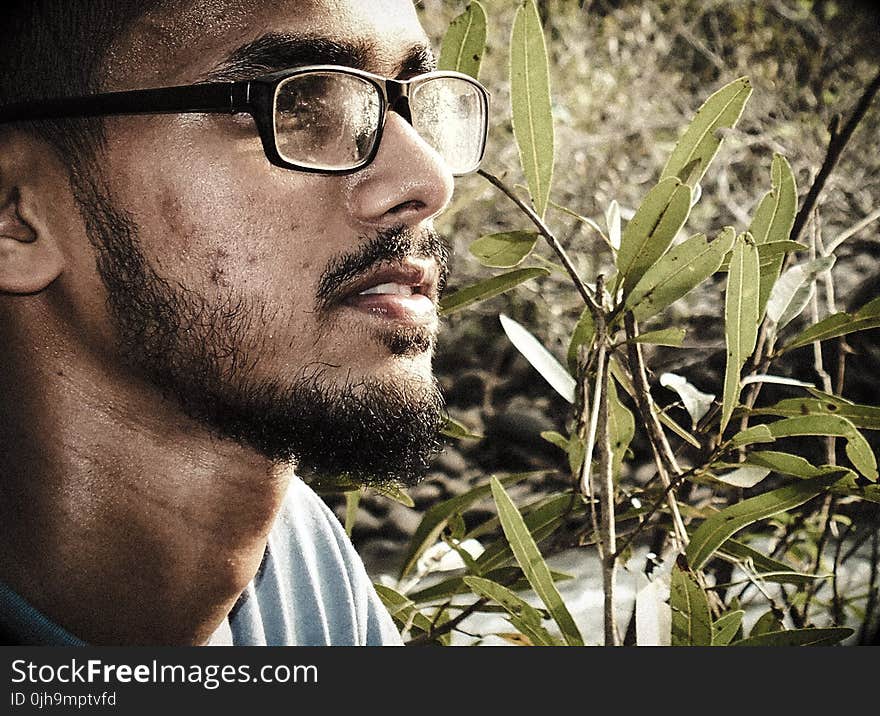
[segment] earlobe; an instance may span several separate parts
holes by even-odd
[[[5,189],[0,195],[0,293],[21,294],[36,293],[43,290],[61,274],[64,264],[64,257],[56,243],[30,214],[27,195],[17,186],[7,190],[0,182],[0,190]]]

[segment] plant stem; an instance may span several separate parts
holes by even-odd
[[[604,393],[607,371],[607,327],[605,320],[604,312],[600,311],[597,317],[592,344],[596,346],[597,356],[597,368],[592,396],[588,395],[587,373],[589,361],[579,360],[578,371],[578,378],[581,388],[583,407],[581,411],[580,425],[586,425],[585,434],[580,436],[585,442],[585,454],[581,469],[579,488],[584,497],[592,498],[594,494],[589,479],[599,420],[600,400]],[[597,286],[601,292],[603,284],[603,276],[599,275],[597,282]],[[584,420],[591,401],[592,407],[588,424]]]
[[[503,193],[520,208],[538,229],[539,233],[542,235],[559,258],[571,278],[573,283],[591,312],[596,319],[601,311],[597,302],[577,272],[573,264],[559,241],[546,224],[531,207],[523,201],[503,182],[499,178],[484,170],[480,169],[477,173],[486,179]]]
[[[489,599],[484,597],[479,599],[464,609],[455,617],[435,628],[433,625],[430,631],[405,642],[405,646],[411,646],[428,645],[438,637],[451,632],[463,621],[469,616],[488,603]]]
[[[818,575],[822,562],[822,555],[828,540],[829,533],[834,507],[834,496],[829,492],[824,498],[820,513],[821,532],[816,547],[816,555],[813,566],[813,573]],[[801,611],[801,617],[804,624],[808,623],[809,619],[809,611],[812,601],[819,586],[817,582],[814,582],[807,587],[803,605]]]
[[[608,391],[602,389],[598,398],[599,406],[598,423],[599,473],[601,480],[601,530],[603,549],[602,561],[604,602],[604,629],[606,646],[618,646],[620,642],[615,615],[616,571],[617,562],[614,499],[614,488],[610,439],[608,420]],[[605,335],[600,350],[597,375],[607,376],[608,357],[605,351]],[[597,389],[599,389],[599,382],[597,377]]]
[[[814,178],[801,207],[796,216],[789,238],[793,241],[799,241],[820,194],[827,180],[834,169],[843,151],[874,98],[880,88],[880,72],[878,72],[862,94],[850,118],[841,132],[832,131],[825,158],[819,171]],[[773,344],[765,345],[768,331],[767,317],[762,321],[757,350],[753,354],[752,373],[766,371],[773,357]],[[880,214],[876,209],[862,221],[835,239],[829,247],[826,255],[831,255],[841,243],[877,219]],[[747,407],[753,407],[761,390],[761,383],[755,383],[751,387],[744,403]],[[788,254],[783,264],[783,271],[791,265],[793,254]]]
[[[580,347],[578,357],[577,384],[577,437],[585,443],[584,458],[579,467],[579,474],[575,476],[577,490],[588,503],[593,532],[598,538],[597,548],[600,559],[603,559],[603,546],[600,534],[596,510],[596,502],[591,469],[593,448],[598,426],[598,402],[596,402],[596,391],[601,391],[598,375],[593,395],[592,410],[591,407],[588,380],[589,365],[594,354],[591,348],[588,355],[584,346]],[[604,344],[601,352],[604,353]]]
[[[635,398],[637,407],[648,434],[659,475],[667,492],[667,499],[678,544],[677,549],[683,552],[689,540],[678,507],[674,491],[669,489],[672,483],[670,474],[677,476],[682,473],[655,413],[646,374],[646,369],[640,344],[634,340],[638,335],[638,327],[632,312],[626,312],[624,319],[628,342],[628,352],[634,385]]]
[[[848,121],[840,132],[833,134],[828,146],[825,158],[819,172],[808,193],[801,208],[796,217],[790,236],[792,241],[798,241],[805,227],[807,221],[829,176],[837,164],[843,151],[859,123],[865,114],[874,97],[880,89],[880,71],[866,88]]]

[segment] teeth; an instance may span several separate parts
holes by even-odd
[[[409,296],[413,295],[413,290],[411,286],[406,286],[396,283],[384,283],[372,287],[361,292],[359,295],[369,295],[373,294],[388,295],[394,295]]]

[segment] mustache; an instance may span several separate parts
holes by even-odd
[[[374,237],[364,242],[355,250],[340,255],[330,262],[321,275],[316,294],[316,308],[319,313],[326,311],[345,296],[349,286],[361,277],[384,263],[400,262],[409,257],[418,258],[432,258],[437,262],[439,270],[438,293],[442,294],[448,280],[451,245],[433,229],[426,229],[417,234],[408,227],[401,225],[382,230]]]

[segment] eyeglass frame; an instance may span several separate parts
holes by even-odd
[[[488,131],[488,116],[490,92],[472,76],[460,72],[440,70],[423,73],[409,79],[399,80],[351,67],[325,64],[294,67],[247,80],[202,83],[19,102],[0,107],[0,123],[128,115],[209,113],[248,114],[253,118],[267,159],[271,164],[283,168],[312,173],[339,175],[354,173],[368,166],[376,158],[383,135],[388,112],[393,110],[412,125],[408,100],[414,88],[430,80],[444,77],[462,79],[477,89],[483,111],[483,124],[480,140],[480,152],[472,170],[452,174],[460,176],[476,171],[484,155]],[[357,166],[341,169],[322,168],[298,164],[283,158],[278,149],[275,130],[275,99],[282,82],[296,76],[314,72],[330,72],[356,76],[370,82],[378,91],[380,102],[380,119],[370,151]]]

